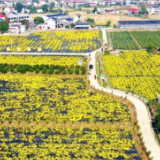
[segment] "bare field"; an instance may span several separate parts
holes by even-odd
[[[83,16],[87,15],[87,12],[85,11],[70,11],[72,12],[68,12],[69,17],[70,16],[73,16],[77,14],[81,14],[79,15]]]
[[[105,25],[108,20],[109,20],[113,23],[111,24],[118,24],[118,21],[121,20],[142,20],[142,18],[138,17],[125,16],[121,16],[118,14],[85,14],[87,15],[82,15],[81,18],[82,21],[84,21],[88,18],[90,18],[94,19],[96,24],[99,25]]]
[[[148,15],[149,19],[160,19],[160,15]]]

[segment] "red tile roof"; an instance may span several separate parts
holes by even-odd
[[[131,12],[139,12],[138,9],[134,8],[132,8],[127,11]]]

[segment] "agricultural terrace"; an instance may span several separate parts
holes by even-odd
[[[17,52],[53,52],[60,53],[58,52],[69,53],[75,53],[80,52],[84,53],[86,52],[90,52],[97,49],[101,47],[101,40],[100,31],[93,30],[95,31],[55,31],[39,32],[35,32],[29,35],[14,35],[10,36],[8,35],[0,36],[0,52],[4,52],[8,51]],[[11,46],[11,42],[12,44],[12,49]]]
[[[109,34],[110,36],[110,40],[113,48],[118,49],[132,50],[136,50],[140,48],[138,46],[134,39],[130,33],[131,32],[124,31],[122,32],[110,32]]]
[[[5,74],[0,73],[0,120],[1,124],[0,131],[0,156],[4,159],[14,159],[16,158],[23,159],[92,159],[141,159],[135,147],[134,141],[132,136],[133,132],[131,125],[131,116],[128,107],[117,100],[116,98],[87,90],[87,79],[81,75],[53,75],[30,72],[24,74],[13,72],[9,72]],[[1,56],[5,63],[6,64],[8,58],[12,60],[7,65],[11,64],[13,66],[20,64],[26,64],[34,66],[48,63],[51,62],[47,57],[19,57],[19,62],[16,55],[7,57]],[[71,64],[71,57],[65,57],[59,58],[59,64],[56,56],[57,60],[56,64],[63,65],[62,61],[67,64]],[[77,65],[77,60],[72,57],[72,61],[76,63],[71,65]],[[52,59],[53,57],[48,57]]]
[[[104,56],[104,63],[106,71],[108,75],[108,79],[112,85],[116,88],[127,91],[130,91],[143,97],[149,100],[152,100],[157,98],[158,97],[156,96],[160,94],[160,59],[158,55],[155,55],[149,54],[145,51],[126,51],[118,57],[116,56],[112,56],[110,55]]]
[[[155,46],[160,48],[160,31],[134,31],[130,33],[135,37],[137,41],[141,46],[142,48],[146,48],[150,46],[150,45]]]

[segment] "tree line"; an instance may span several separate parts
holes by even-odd
[[[36,74],[40,73],[45,74],[74,74],[74,73],[78,75],[81,74],[83,75],[86,74],[86,67],[84,66],[78,66],[80,65],[72,66],[69,67],[69,66],[52,65],[42,65],[44,64],[38,65],[33,65],[35,66],[30,65],[26,65],[14,64],[15,65],[9,64],[0,64],[0,73],[6,73],[10,72],[15,73],[23,73],[23,74],[27,72],[35,72]]]

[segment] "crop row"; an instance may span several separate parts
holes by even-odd
[[[55,159],[59,160],[80,159],[113,159],[117,160],[124,159],[141,160],[135,148],[134,142],[132,138],[132,133],[131,129],[122,129],[110,127],[104,128],[81,128],[77,129],[67,128],[60,128],[56,127],[52,128],[38,127],[8,128],[4,128],[0,127],[0,157],[3,159],[11,158],[16,159],[14,158],[25,159]]]
[[[44,120],[60,122],[78,122],[76,121],[98,122],[117,121],[126,122],[130,120],[130,115],[127,106],[121,104],[114,98],[99,94],[95,94],[91,92],[89,92],[86,88],[85,78],[63,78],[59,76],[39,75],[16,75],[18,74],[10,75],[6,74],[0,76],[1,81],[0,82],[0,107],[1,105],[0,112],[1,110],[0,119],[2,122],[7,120],[8,121],[16,120],[21,121],[23,120],[28,121],[37,121]]]
[[[151,100],[155,99],[158,97],[156,96],[160,94],[160,60],[158,55],[151,55],[144,51],[128,51],[119,56],[120,57],[114,56],[105,56],[104,58],[104,62],[107,74],[109,75],[111,83],[112,83],[115,88],[118,88],[124,90],[133,92]]]
[[[135,37],[137,41],[141,46],[143,48],[147,48],[151,46],[155,46],[160,48],[160,31],[135,31],[131,32],[134,37]]]
[[[55,65],[66,66],[71,67],[69,66],[74,66],[78,65],[78,61],[82,61],[82,65],[84,65],[84,67],[87,63],[85,58],[84,57],[74,56],[75,57],[71,56],[36,56],[16,55],[0,55],[0,64],[10,64],[12,65],[16,64],[23,65],[29,65],[33,66],[38,65]]]
[[[113,47],[113,48],[118,49],[122,49],[131,50],[129,49],[135,50],[140,48],[138,46],[129,32],[123,31],[125,32],[110,32],[110,36],[112,41]]]
[[[26,51],[35,52],[39,51],[42,52],[66,52],[64,53],[73,52],[77,53],[82,52],[90,52],[100,47],[101,45],[99,32],[97,31],[49,31],[47,32],[36,32],[31,34],[27,36],[26,35],[16,36],[17,35],[11,36],[6,35],[4,36],[0,36],[0,51],[4,51],[3,52],[7,51],[7,47],[8,48],[14,52],[28,52]],[[11,46],[11,42],[12,44],[12,49]]]

